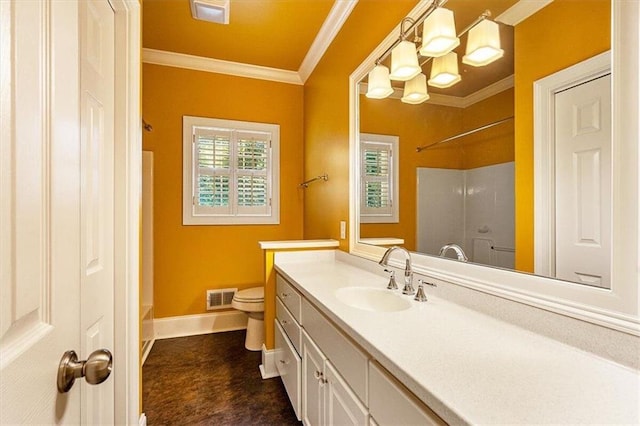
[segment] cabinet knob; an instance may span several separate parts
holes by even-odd
[[[281,293],[281,297],[284,298],[288,297],[290,295],[287,293],[283,293],[285,292]]]
[[[289,323],[288,322],[287,320],[281,320],[281,324],[285,325]]]

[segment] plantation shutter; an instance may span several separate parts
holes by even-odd
[[[271,134],[267,132],[241,131],[228,129],[193,127],[194,149],[193,156],[194,164],[194,193],[193,202],[195,215],[209,215],[260,216],[271,215]]]
[[[232,163],[232,132],[225,129],[194,128],[194,201],[194,212],[202,214],[214,214],[227,215],[232,213],[233,198]]]
[[[393,186],[392,177],[392,157],[393,153],[391,144],[382,142],[361,141],[361,216],[391,216],[393,213],[393,203],[392,190]]]
[[[262,132],[236,132],[236,170],[237,194],[237,215],[270,215],[270,178],[269,174],[270,166],[270,134]]]

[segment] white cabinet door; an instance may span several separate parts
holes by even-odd
[[[324,367],[324,375],[326,380],[324,392],[325,392],[325,420],[324,424],[331,425],[367,425],[369,420],[368,410],[359,400],[343,379],[339,375],[331,363],[332,362],[326,361]]]
[[[305,332],[303,330],[302,335],[302,420],[305,425],[310,426],[323,425],[324,398],[324,363],[326,359],[324,355]]]

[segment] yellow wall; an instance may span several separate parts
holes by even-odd
[[[399,136],[399,180],[400,222],[393,224],[361,224],[361,237],[396,237],[405,239],[404,246],[410,250],[416,250],[416,200],[417,186],[416,167],[428,167],[458,169],[468,169],[513,161],[513,121],[488,130],[424,150],[418,154],[415,147],[431,144],[446,138],[513,115],[513,89],[508,89],[483,101],[477,103],[465,109],[441,106],[428,103],[417,105],[406,104],[397,99],[375,100],[360,96],[361,132]]]
[[[534,234],[533,185],[533,82],[609,49],[610,45],[610,0],[556,0],[515,28],[515,79],[516,143],[515,150],[516,168],[515,172],[516,188],[516,269],[533,272],[533,238]]]
[[[264,282],[264,258],[257,241],[271,240],[302,239],[303,193],[297,186],[303,178],[303,90],[301,86],[154,65],[143,64],[143,114],[146,121],[153,126],[153,132],[144,132],[143,149],[153,151],[155,167],[154,198],[154,296],[155,318],[202,313],[206,312],[205,305],[206,290],[230,287],[244,288]],[[281,188],[280,225],[244,226],[182,226],[182,119],[185,115],[280,124],[280,175]]]
[[[304,89],[305,174],[307,178],[328,173],[329,181],[310,185],[305,191],[304,238],[330,238],[339,239],[339,221],[349,221],[349,76],[369,54],[416,4],[416,0],[398,0],[382,2],[378,0],[360,0],[341,30],[306,83]],[[340,248],[348,251],[348,240],[340,240]]]

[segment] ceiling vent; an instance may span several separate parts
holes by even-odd
[[[193,18],[210,22],[222,24],[229,24],[229,0],[190,0],[191,10]]]

